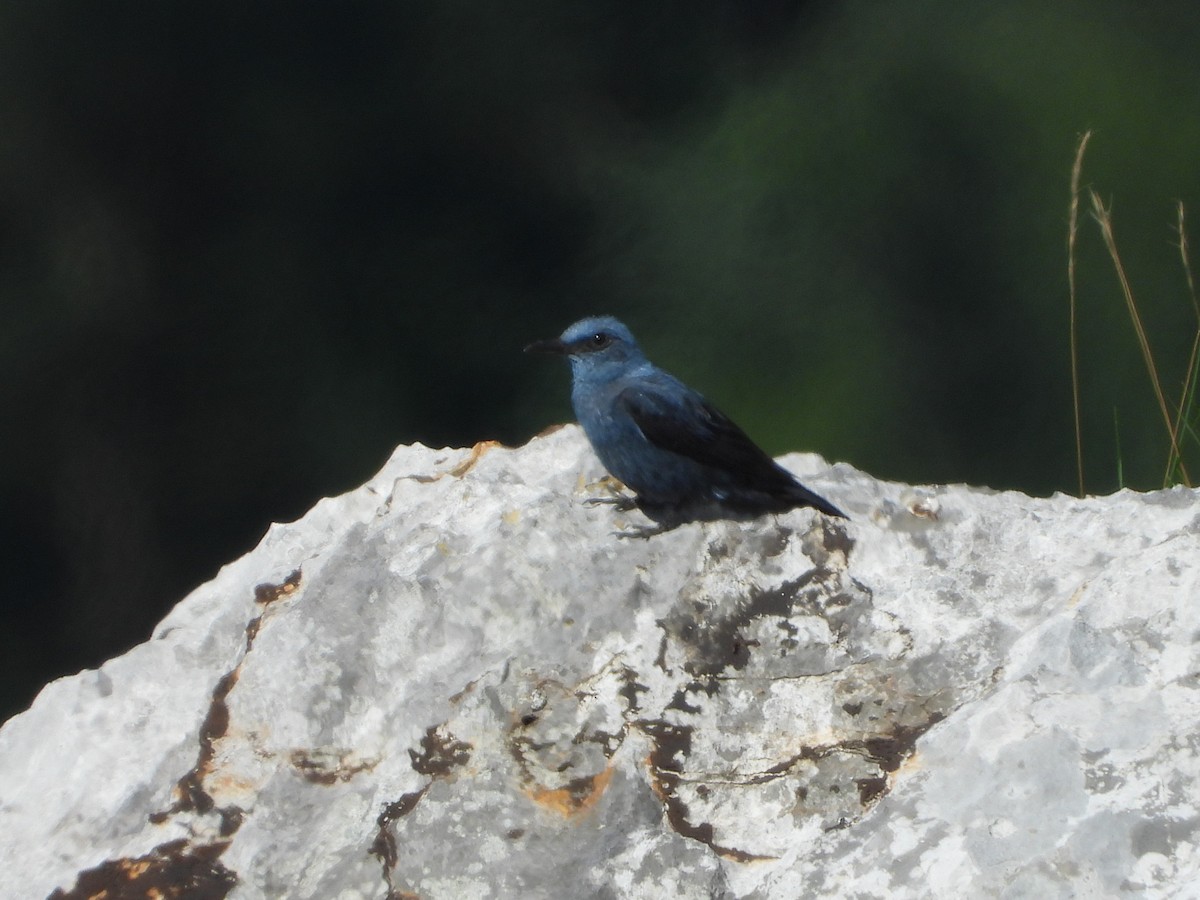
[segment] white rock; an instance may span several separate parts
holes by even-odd
[[[845,524],[803,510],[754,522],[690,525],[647,540],[615,538],[613,529],[638,518],[581,505],[602,472],[577,429],[569,426],[515,451],[485,444],[468,451],[402,447],[371,482],[267,533],[260,546],[181,602],[146,643],[95,670],[57,681],[0,731],[0,897],[182,894],[242,898],[693,897],[987,897],[1200,896],[1200,496],[1185,489],[1075,500],[952,487],[908,488],[801,455],[787,460],[812,488],[851,513]]]

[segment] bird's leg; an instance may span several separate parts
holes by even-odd
[[[617,496],[615,497],[595,497],[584,500],[584,505],[591,507],[606,505],[614,506],[619,511],[626,512],[637,508],[637,503],[635,498],[627,496]]]
[[[617,531],[611,532],[615,537],[627,539],[642,539],[647,540],[652,537],[670,530],[667,526],[658,524],[650,526],[630,526],[626,531]]]
[[[614,506],[618,511],[625,512],[637,508],[636,498],[621,494],[624,486],[620,481],[611,476],[606,476],[591,484],[587,485],[588,489],[597,488],[605,490],[610,496],[588,498],[584,501],[584,505],[591,507],[606,505]]]

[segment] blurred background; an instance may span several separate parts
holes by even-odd
[[[357,487],[402,443],[460,446],[491,438],[515,445],[570,414],[566,367],[519,351],[590,312],[625,318],[653,359],[704,391],[774,454],[807,449],[896,481],[975,483],[1042,494],[1077,491],[1068,338],[1067,229],[1071,166],[1079,134],[1095,128],[1081,178],[1112,204],[1116,235],[1169,398],[1177,398],[1197,324],[1177,246],[1175,200],[1192,211],[1200,239],[1200,8],[1195,2],[910,2],[537,0],[298,3],[43,0],[0,7],[0,600],[0,719],[24,708],[46,680],[97,664],[143,639],[178,599],[256,543],[270,522],[296,519],[319,498]],[[1087,491],[1161,487],[1168,443],[1118,285],[1095,223],[1083,213],[1076,256],[1084,452]]]

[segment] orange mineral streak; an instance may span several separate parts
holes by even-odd
[[[533,788],[526,791],[535,803],[560,815],[568,818],[584,814],[595,805],[610,783],[613,773],[612,766],[589,778],[580,780],[576,786],[556,789]]]
[[[502,448],[504,445],[497,441],[489,440],[477,443],[472,447],[469,456],[455,467],[449,470],[448,474],[454,477],[462,477],[489,451],[496,448]]]

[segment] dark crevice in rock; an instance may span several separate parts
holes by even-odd
[[[626,703],[626,715],[631,714],[640,710],[638,695],[647,691],[647,686],[637,681],[637,672],[627,666],[621,668],[622,685],[618,693]],[[664,635],[664,643],[666,639]]]
[[[742,629],[756,619],[768,616],[791,617],[797,596],[806,586],[822,576],[815,569],[800,578],[786,582],[778,588],[757,593],[731,615],[713,618],[705,618],[712,613],[700,604],[693,604],[691,609],[679,609],[662,622],[669,636],[683,645],[689,653],[683,669],[695,676],[713,676],[729,670],[743,671],[751,659],[751,650],[759,646],[758,641],[748,640],[741,633]]]
[[[85,878],[119,878],[122,885],[130,885],[129,871],[146,872],[151,879],[137,896],[190,897],[223,897],[237,880],[236,875],[216,862],[244,821],[245,812],[235,804],[218,808],[204,781],[212,774],[217,743],[228,733],[230,718],[228,697],[238,682],[242,666],[259,632],[263,612],[246,624],[243,654],[237,665],[219,679],[212,692],[209,706],[198,733],[199,752],[194,766],[177,781],[174,791],[175,800],[168,808],[148,815],[152,824],[162,824],[177,814],[190,812],[205,815],[215,812],[218,817],[217,834],[222,840],[208,844],[191,846],[188,841],[176,841],[161,845],[149,855],[136,860],[115,860],[80,875],[80,886]],[[295,569],[283,582],[258,584],[254,590],[254,602],[264,607],[294,593],[300,585],[301,569]],[[111,893],[107,896],[135,896],[131,893]],[[88,892],[79,896],[95,896]]]
[[[695,715],[702,712],[701,707],[693,704],[688,699],[689,695],[702,694],[710,699],[720,691],[719,679],[710,677],[702,680],[695,679],[678,689],[666,707],[667,709]]]
[[[579,745],[587,743],[597,744],[601,749],[606,759],[611,759],[624,740],[625,732],[613,733],[601,730],[591,732],[581,732],[572,739],[572,743]]]
[[[888,733],[865,739],[845,742],[839,746],[845,749],[862,751],[869,759],[878,764],[883,771],[889,773],[896,771],[904,760],[913,752],[917,740],[931,728],[946,717],[943,713],[933,711],[923,723],[912,725],[897,725]]]
[[[193,847],[184,838],[159,845],[142,857],[110,860],[80,873],[73,887],[69,890],[57,889],[49,895],[49,900],[84,900],[134,898],[177,898],[181,900],[223,900],[238,883],[237,875],[219,863],[219,858],[228,846],[228,841]]]
[[[839,588],[845,575],[846,560],[855,543],[840,526],[823,521],[819,528],[815,528],[804,537],[804,549],[814,564],[808,571],[773,588],[755,592],[726,615],[714,615],[712,606],[703,598],[685,602],[658,623],[667,637],[684,646],[688,658],[683,667],[694,676],[713,676],[723,672],[744,670],[760,642],[745,638],[742,630],[756,620],[767,617],[778,617],[786,636],[781,643],[781,652],[786,654],[789,642],[794,649],[797,629],[787,621],[799,611],[830,619],[829,610],[839,610],[852,604],[855,598]],[[776,556],[785,550],[788,534],[774,531],[770,547]],[[736,552],[723,544],[709,547],[709,556],[717,559]],[[666,647],[665,641],[659,658],[665,659]],[[870,592],[864,592],[869,604]]]
[[[778,628],[787,635],[780,642],[779,656],[782,657],[795,650],[799,647],[799,641],[796,636],[800,633],[796,625],[786,619],[781,619],[778,623]]]
[[[290,595],[298,589],[301,579],[301,571],[298,567],[290,573],[283,582],[278,584],[264,583],[257,585],[254,590],[256,603],[265,605],[273,602],[284,596]]]
[[[673,830],[682,836],[705,844],[721,857],[744,863],[775,858],[750,853],[715,842],[713,825],[707,822],[693,823],[690,818],[688,806],[678,795],[678,788],[683,770],[682,760],[690,754],[692,728],[659,721],[641,721],[637,724],[652,740],[654,747],[649,756],[649,769],[652,787],[656,795],[663,804],[667,819]]]
[[[660,618],[656,623],[664,632],[661,638],[658,652],[654,664],[659,669],[664,672],[667,672],[666,655],[669,643],[670,632],[666,622]]]
[[[870,616],[874,595],[869,587],[847,576],[846,563],[854,543],[839,525],[823,521],[800,538],[812,568],[771,588],[751,592],[743,601],[713,601],[703,594],[703,581],[690,595],[685,593],[673,613],[658,622],[668,639],[683,651],[684,669],[695,677],[676,691],[664,710],[671,720],[641,720],[637,723],[655,744],[648,761],[652,784],[672,828],[679,834],[703,842],[725,857],[745,861],[761,857],[745,849],[722,846],[713,834],[722,828],[718,817],[706,822],[699,809],[719,809],[723,794],[786,779],[795,784],[796,817],[815,818],[827,828],[849,827],[892,788],[890,776],[913,751],[916,740],[944,715],[922,709],[917,720],[897,709],[870,714],[869,698],[847,697],[840,709],[855,722],[838,743],[800,748],[796,754],[761,771],[725,774],[695,771],[691,760],[693,729],[701,723],[680,724],[706,712],[701,693],[714,697],[724,681],[742,678],[756,650],[782,656],[803,650],[799,617],[824,620],[843,659],[818,657],[788,678],[821,678],[859,664],[862,654],[869,654],[875,627]],[[710,545],[710,558],[734,558],[748,548]],[[765,618],[779,627],[767,630],[753,623]],[[893,629],[908,646],[912,641],[901,626]],[[784,535],[776,552],[783,553],[788,543]],[[666,647],[659,655],[663,658],[674,648]]]
[[[386,805],[377,818],[377,831],[376,836],[368,852],[379,860],[382,867],[382,873],[386,888],[385,900],[398,900],[412,895],[397,890],[391,874],[397,863],[398,857],[395,837],[391,830],[392,823],[406,816],[414,810],[429,788],[429,784],[421,790],[404,794],[398,799]]]
[[[469,763],[472,745],[456,739],[445,727],[445,723],[428,728],[422,737],[420,751],[409,749],[409,753],[413,770],[431,779],[421,790],[403,794],[398,799],[387,804],[376,819],[377,832],[368,852],[380,861],[388,900],[399,900],[413,895],[396,889],[392,875],[398,860],[396,841],[392,828],[393,823],[409,815],[416,807],[435,781],[447,778],[455,769]]]
[[[693,727],[656,720],[642,720],[636,723],[654,744],[648,760],[652,786],[663,805],[668,822],[678,834],[705,843],[722,856],[742,862],[771,858],[716,843],[712,823],[695,821],[679,790],[685,784],[701,799],[711,798],[714,791],[750,787],[812,771],[813,763],[818,767],[812,782],[796,786],[797,805],[811,807],[806,815],[832,814],[836,816],[826,830],[846,829],[891,789],[889,776],[913,753],[917,739],[945,717],[936,711],[918,724],[893,726],[887,732],[828,745],[803,747],[798,753],[761,771],[716,779],[704,775],[706,783],[699,783],[695,773],[688,773],[688,759],[692,750]],[[860,811],[844,808],[856,792]],[[854,767],[847,768],[847,760],[858,760],[859,777],[854,777]],[[824,801],[813,795],[810,786],[832,799]],[[671,706],[680,709],[682,705],[677,695]],[[796,770],[801,763],[807,764],[805,769]]]
[[[848,558],[854,546],[854,541],[849,535],[844,525],[833,519],[821,516],[821,545],[828,554],[840,554]]]
[[[204,781],[211,771],[216,742],[228,732],[229,712],[226,699],[237,682],[240,671],[240,665],[221,677],[213,691],[209,707],[198,734],[200,749],[195,766],[180,778],[175,787],[175,800],[167,810],[153,813],[149,816],[151,823],[160,824],[179,812],[196,812],[203,815],[212,811],[215,805],[213,798],[204,787]]]
[[[855,778],[853,782],[858,792],[860,804],[865,811],[890,790],[891,786],[889,778],[914,751],[917,740],[936,724],[944,719],[946,715],[933,711],[923,722],[913,725],[894,725],[889,731],[871,737],[848,740],[829,745],[806,748],[790,759],[767,770],[777,777],[786,775],[800,761],[816,761],[847,753],[859,756],[878,767],[878,774]],[[844,819],[839,827],[848,827],[852,820]],[[799,788],[806,794],[807,788]]]
[[[860,802],[864,808],[870,806],[874,801],[887,792],[888,788],[888,778],[882,775],[874,777],[856,779],[855,783],[858,788]]]
[[[151,823],[160,824],[172,816],[182,812],[196,812],[203,815],[213,811],[215,802],[204,786],[205,779],[211,774],[216,744],[228,731],[230,717],[227,699],[239,680],[241,670],[260,629],[263,613],[249,621],[245,629],[245,644],[241,658],[236,666],[220,678],[212,693],[209,707],[198,734],[200,748],[195,765],[177,782],[175,790],[176,799],[168,809],[150,814]],[[255,602],[265,606],[294,593],[300,585],[301,569],[296,569],[280,584],[264,583],[254,588]],[[221,831],[225,836],[237,830],[229,825],[234,822],[240,824],[243,812],[235,807],[217,810],[222,820]]]
[[[472,745],[458,740],[448,733],[443,734],[443,726],[431,726],[422,737],[420,752],[410,749],[409,753],[414,771],[435,778],[447,776],[456,768],[464,765],[469,761]]]
[[[340,782],[345,783],[364,772],[372,771],[377,763],[377,759],[354,763],[348,762],[346,753],[338,756],[336,760],[328,758],[322,754],[304,750],[294,750],[289,756],[289,763],[305,780],[311,783],[329,786]]]
[[[377,818],[378,832],[369,852],[379,858],[384,867],[384,874],[390,885],[390,873],[397,861],[397,855],[395,839],[389,828],[393,822],[408,815],[424,796],[428,789],[428,785],[418,791],[404,794],[398,799],[386,805]]]
[[[687,696],[688,692],[687,688],[682,688],[676,692],[665,709],[674,710],[690,714],[698,714],[702,711],[700,707],[693,705],[687,701]]]

